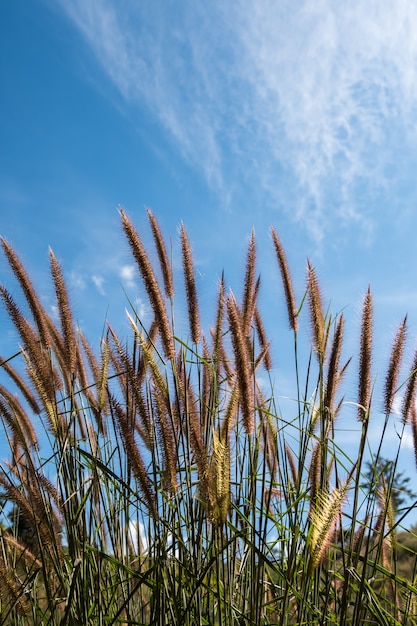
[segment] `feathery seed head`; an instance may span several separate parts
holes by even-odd
[[[325,334],[323,308],[321,293],[316,273],[309,260],[307,260],[307,280],[310,317],[313,334],[313,345],[320,362],[324,361],[325,339]]]
[[[254,314],[254,320],[259,342],[262,352],[262,358],[266,370],[269,371],[272,369],[272,361],[270,351],[270,345],[267,339],[266,334],[261,315],[258,308],[256,306]]]
[[[360,347],[359,372],[358,414],[359,421],[363,422],[367,420],[368,416],[369,408],[371,397],[371,373],[372,351],[373,321],[373,307],[370,286],[365,296],[362,315]]]
[[[334,414],[333,409],[334,399],[338,383],[339,383],[341,379],[339,369],[339,364],[343,340],[344,318],[342,314],[339,318],[335,331],[329,361],[326,385],[324,405],[332,414]]]
[[[214,330],[212,331],[213,345],[213,356],[215,360],[217,371],[219,367],[219,362],[222,343],[223,327],[224,310],[225,296],[225,286],[224,275],[223,272],[219,283],[217,305],[216,318],[216,322]]]
[[[244,291],[242,311],[243,328],[245,336],[247,336],[249,332],[252,319],[256,304],[256,294],[257,288],[255,285],[255,273],[256,255],[255,234],[254,230],[252,230],[249,242],[247,255],[245,281],[244,282]]]
[[[171,361],[175,356],[175,352],[173,340],[165,304],[154,272],[141,240],[137,232],[123,210],[120,210],[123,228],[132,252],[143,280],[155,318],[158,324],[165,355]]]
[[[77,346],[75,331],[68,294],[60,266],[54,255],[52,249],[49,250],[51,271],[55,287],[58,309],[60,316],[61,326],[67,358],[67,364],[69,375],[75,374]]]
[[[411,427],[413,442],[414,455],[416,464],[416,468],[417,466],[417,410],[415,404],[414,404],[410,407],[409,414],[409,420]]]
[[[407,327],[407,315],[400,325],[395,336],[385,383],[384,392],[384,409],[387,416],[390,412],[391,414],[392,406],[397,388],[398,378],[405,346]]]
[[[330,546],[331,540],[334,533],[336,523],[341,511],[341,508],[346,496],[348,481],[340,488],[335,489],[330,493],[321,490],[317,495],[314,504],[312,501],[312,508],[310,512],[311,531],[310,544],[311,557],[310,570],[313,570],[321,564]]]
[[[225,523],[226,521],[230,500],[230,447],[228,443],[222,439],[218,432],[214,430],[213,435],[213,452],[211,460],[210,469],[209,494],[212,523],[217,526]]]
[[[36,324],[39,336],[44,346],[49,345],[49,335],[46,321],[47,315],[41,304],[30,279],[24,267],[19,258],[9,243],[2,237],[0,237],[1,244],[10,266],[18,281],[22,289]]]
[[[415,410],[416,397],[417,371],[417,350],[416,350],[413,361],[407,384],[406,391],[403,399],[402,408],[402,417],[404,424],[408,421],[410,414],[412,415]]]
[[[160,264],[165,288],[165,292],[168,298],[172,300],[174,296],[174,290],[172,272],[168,259],[166,248],[159,225],[156,219],[150,209],[147,209],[148,216],[150,223],[155,243]]]
[[[285,253],[280,240],[274,228],[271,226],[271,233],[280,270],[283,283],[287,307],[290,328],[297,332],[299,326],[297,310],[292,281],[287,262]]]
[[[247,343],[244,336],[242,325],[242,318],[237,306],[236,300],[231,292],[227,300],[226,304],[236,365],[237,379],[240,390],[241,407],[243,420],[246,432],[249,435],[253,434],[254,422],[253,408],[254,406],[253,389],[251,382],[250,357],[248,353]]]
[[[181,224],[180,234],[182,251],[183,267],[189,318],[191,336],[193,343],[198,343],[200,339],[200,320],[194,268],[189,240],[183,224]]]
[[[149,513],[156,519],[158,515],[157,512],[154,493],[152,488],[151,481],[138,446],[135,440],[133,429],[129,417],[120,404],[112,397],[110,397],[110,404],[115,423],[121,435],[124,447],[130,467],[141,488],[143,494],[149,509]]]

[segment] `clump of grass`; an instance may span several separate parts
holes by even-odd
[[[124,624],[182,625],[417,624],[416,554],[407,548],[412,562],[408,575],[396,570],[396,553],[401,548],[399,528],[411,506],[397,512],[393,504],[394,470],[387,479],[382,471],[365,475],[369,425],[374,417],[372,298],[369,288],[365,296],[358,344],[356,398],[342,396],[352,357],[343,360],[345,317],[326,310],[316,269],[308,261],[305,291],[298,304],[283,246],[272,227],[272,241],[294,343],[293,403],[281,399],[289,394],[274,377],[272,356],[275,346],[267,334],[259,301],[262,284],[256,268],[256,240],[254,230],[249,238],[242,302],[226,290],[223,274],[214,300],[213,325],[207,334],[203,331],[190,241],[183,225],[180,229],[183,285],[188,312],[189,340],[177,336],[174,324],[175,299],[181,298],[159,225],[151,211],[148,216],[158,267],[152,265],[148,251],[129,217],[120,211],[122,227],[145,288],[152,317],[148,327],[131,306],[127,316],[132,334],[121,340],[109,321],[100,345],[94,348],[75,323],[62,268],[50,251],[51,278],[55,289],[58,321],[49,315],[16,253],[4,238],[1,245],[23,295],[23,306],[1,285],[0,298],[20,340],[12,356],[0,360],[4,384],[0,384],[0,410],[6,454],[1,462],[0,589],[0,623],[21,625]],[[382,396],[385,418],[380,444],[372,457],[373,467],[379,468],[383,441],[391,420],[395,395],[402,392],[399,382],[406,339],[406,318],[394,338]],[[396,469],[406,422],[410,424],[417,451],[415,396],[417,367],[415,357],[403,393],[402,424],[391,468]],[[359,424],[357,450],[348,455],[337,427],[348,419],[351,402],[356,405]],[[310,328],[311,344],[307,348],[299,341],[304,323]]]

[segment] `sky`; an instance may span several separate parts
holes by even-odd
[[[285,247],[299,303],[304,293],[306,258],[311,260],[321,281],[324,299],[335,313],[346,312],[348,346],[357,354],[362,299],[370,283],[375,305],[374,378],[383,380],[395,329],[408,312],[409,336],[404,377],[417,345],[417,259],[415,253],[417,190],[417,6],[414,0],[333,2],[329,0],[232,1],[170,0],[27,0],[0,3],[0,232],[16,249],[47,304],[52,306],[53,290],[48,277],[48,245],[63,265],[77,319],[97,345],[107,318],[123,331],[126,294],[133,294],[140,308],[144,301],[120,225],[118,207],[123,207],[145,239],[151,243],[145,208],[151,208],[177,255],[179,226],[183,221],[193,246],[200,301],[204,315],[212,323],[217,282],[224,268],[228,286],[241,295],[247,242],[255,228],[266,326],[272,342],[278,383],[285,388],[288,339],[285,306],[268,228],[274,225]],[[13,336],[1,312],[0,355],[13,349]],[[13,290],[11,272],[0,259],[0,282]],[[412,448],[405,446],[403,464],[415,474]]]

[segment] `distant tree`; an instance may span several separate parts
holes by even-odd
[[[416,573],[417,538],[417,526],[413,526],[407,531],[400,532],[397,537],[396,562],[396,570],[399,575],[402,576],[411,582],[415,579]]]
[[[409,485],[410,481],[410,477],[406,475],[404,471],[395,471],[394,462],[383,457],[379,457],[378,462],[371,461],[367,461],[365,465],[366,469],[364,475],[366,479],[361,486],[366,489],[370,489],[374,491],[381,489],[383,479],[385,480],[385,484],[390,487],[392,500],[395,512],[399,512],[408,500],[417,499],[417,494]]]

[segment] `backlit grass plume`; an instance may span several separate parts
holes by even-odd
[[[386,414],[391,413],[392,407],[397,389],[400,370],[405,345],[407,329],[407,315],[400,325],[395,336],[390,357],[389,366],[386,377],[384,392],[384,410]]]
[[[402,415],[404,423],[408,421],[410,413],[412,416],[415,409],[415,399],[417,380],[417,350],[416,350],[410,373],[408,379],[405,393],[403,398],[402,409]]]
[[[320,363],[324,359],[325,341],[325,327],[324,316],[321,292],[316,272],[309,261],[307,261],[307,277],[308,297],[310,314],[313,340],[313,344]]]
[[[336,525],[341,512],[341,508],[345,498],[348,486],[347,483],[340,488],[334,489],[331,493],[319,490],[311,504],[310,517],[311,525],[310,548],[310,570],[315,569],[323,560],[333,538]]]

